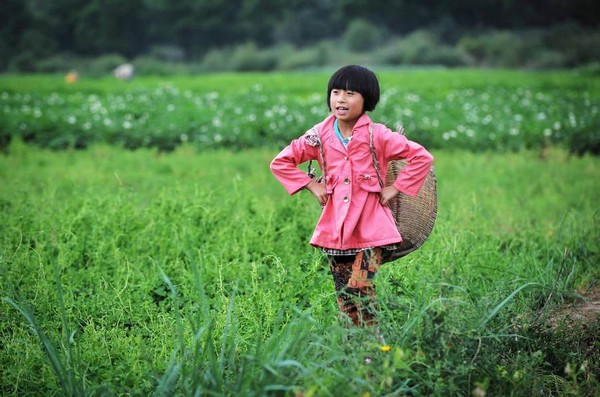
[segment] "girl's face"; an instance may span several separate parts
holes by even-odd
[[[338,120],[346,122],[355,122],[364,112],[364,98],[359,92],[340,89],[332,89],[329,100],[331,110]]]

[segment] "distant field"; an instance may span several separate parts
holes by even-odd
[[[62,76],[0,76],[0,144],[18,136],[26,141],[50,148],[85,147],[98,141],[130,148],[153,147],[168,151],[183,143],[190,143],[201,148],[243,148],[282,145],[300,134],[326,115],[325,88],[331,71],[298,73],[217,74],[158,78],[143,77],[127,83],[110,79],[82,79],[77,84],[66,85]],[[430,148],[458,148],[474,150],[507,150],[536,149],[556,144],[576,153],[589,152],[600,153],[600,80],[597,76],[567,72],[535,72],[488,70],[382,70],[378,72],[383,88],[381,102],[373,115],[374,119],[394,127],[401,122],[409,134]]]

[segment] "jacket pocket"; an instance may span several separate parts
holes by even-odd
[[[359,174],[356,178],[356,182],[360,188],[368,192],[377,192],[375,193],[381,192],[381,188],[379,184],[378,179],[376,174]]]
[[[327,194],[332,194],[335,187],[337,185],[338,177],[337,175],[327,175],[326,180],[326,190]]]

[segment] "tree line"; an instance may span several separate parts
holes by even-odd
[[[418,0],[289,0],[284,2],[271,0],[115,0],[3,0],[0,5],[0,70],[26,70],[38,60],[58,55],[93,57],[105,54],[116,54],[129,59],[158,51],[169,60],[191,62],[200,60],[212,50],[251,42],[259,48],[286,44],[300,47],[309,46],[326,39],[339,37],[346,32],[350,23],[358,19],[367,23],[381,35],[403,35],[421,28],[437,30],[443,40],[452,45],[467,32],[502,29],[544,28],[568,21],[586,29],[597,29],[600,13],[595,0],[463,0],[459,1],[433,0],[425,2]]]

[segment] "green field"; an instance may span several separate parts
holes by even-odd
[[[320,209],[307,191],[290,198],[271,175],[267,166],[284,141],[300,134],[323,116],[324,99],[317,96],[327,79],[327,72],[296,75],[222,75],[174,78],[167,82],[148,78],[116,86],[108,80],[82,81],[78,86],[64,86],[58,76],[0,77],[3,128],[35,119],[33,101],[65,100],[54,108],[38,106],[44,122],[13,132],[0,163],[0,395],[119,395],[370,396],[391,395],[586,396],[600,393],[599,323],[597,312],[582,323],[565,314],[598,293],[600,158],[591,155],[575,156],[565,140],[527,147],[518,135],[506,135],[507,145],[474,147],[446,144],[441,130],[423,128],[422,116],[414,114],[416,140],[430,132],[438,180],[439,214],[433,234],[420,250],[383,268],[377,276],[381,329],[391,350],[384,352],[367,331],[343,328],[338,322],[332,281],[322,255],[307,244]],[[285,131],[253,135],[256,145],[203,145],[191,138],[164,151],[159,145],[141,145],[134,152],[90,126],[87,150],[27,140],[23,131],[60,131],[64,110],[78,109],[75,126],[91,113],[89,96],[96,96],[110,116],[109,104],[124,103],[118,114],[129,114],[142,95],[165,85],[193,98],[227,98],[232,113],[219,116],[228,123],[255,126],[245,117],[253,111],[262,130],[270,131],[261,106],[289,106],[274,122],[285,122]],[[530,92],[530,104],[550,92],[564,92],[559,103],[561,130],[569,125],[569,111],[597,134],[599,84],[588,77],[561,73],[442,71],[384,72],[380,76],[383,84],[399,86],[398,106],[429,101],[472,92],[480,109],[485,92]],[[182,99],[164,123],[177,123],[178,132],[194,120],[196,112],[178,114]],[[450,125],[466,125],[464,112],[444,112],[445,104],[436,117]],[[303,114],[304,122],[284,120],[302,103],[320,109]],[[147,98],[148,126],[154,126],[160,104]],[[29,119],[12,111],[29,102]],[[497,98],[511,103],[510,94]],[[263,94],[252,93],[258,83]],[[366,355],[375,359],[365,366]]]
[[[220,148],[237,149],[283,145],[324,117],[327,111],[324,96],[330,71],[322,72],[224,74],[160,78],[142,77],[130,82],[121,82],[110,79],[85,79],[74,85],[65,84],[61,76],[0,76],[0,145],[14,137],[48,148],[84,147],[100,142],[131,148],[154,147],[167,151],[185,142],[200,148]],[[536,149],[558,144],[574,153],[592,152],[600,155],[600,80],[596,75],[577,72],[554,72],[447,70],[384,70],[378,73],[382,86],[382,98],[372,117],[393,127],[401,122],[409,133],[429,148],[453,148],[477,151]]]

